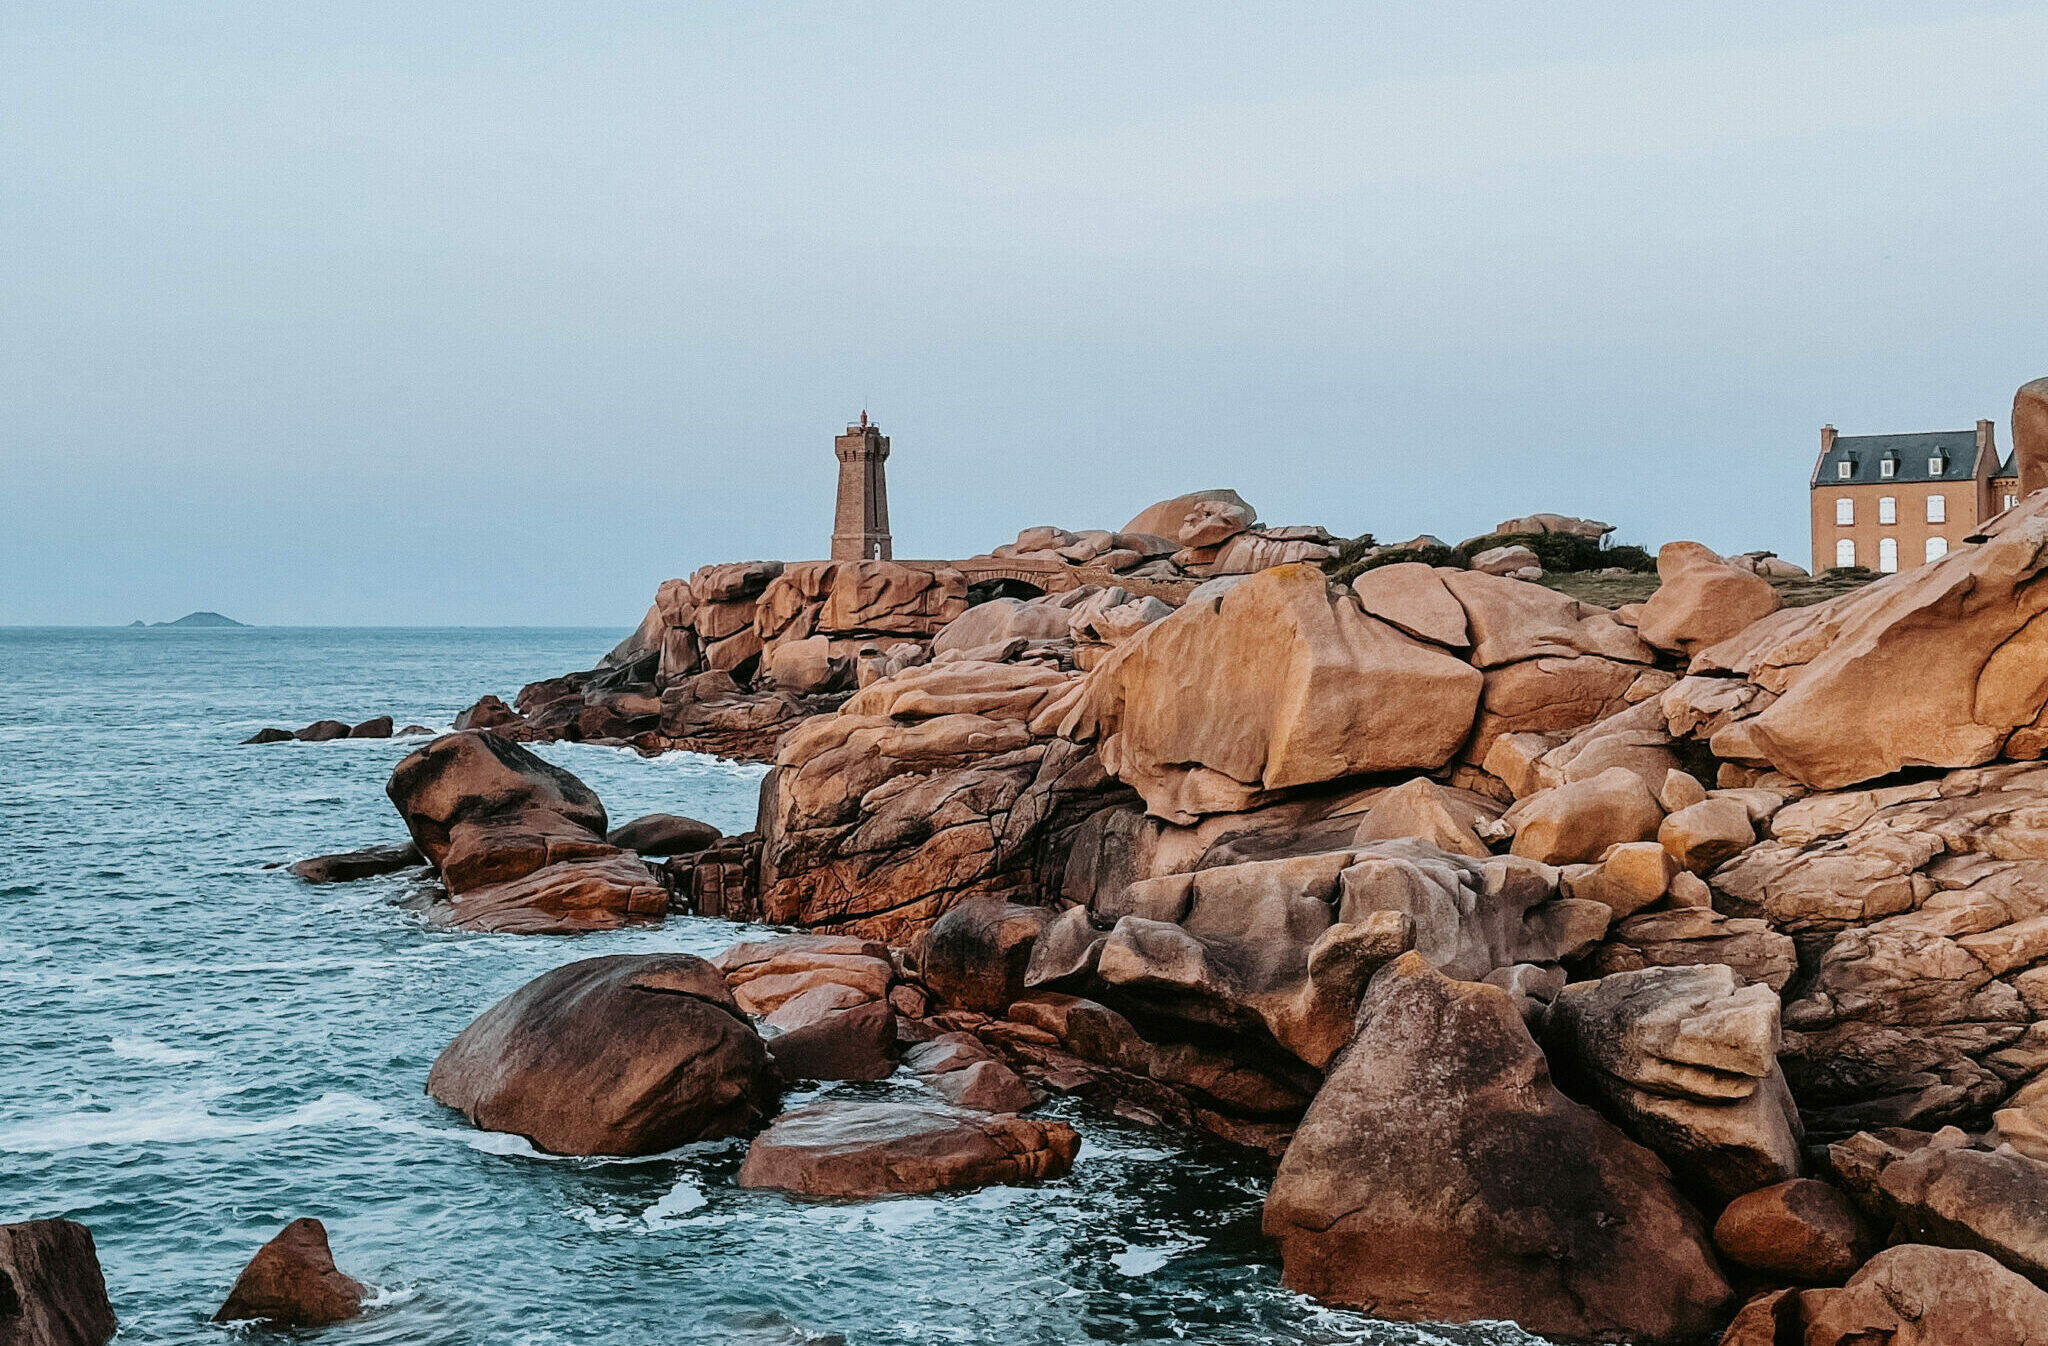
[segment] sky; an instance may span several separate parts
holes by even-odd
[[[1273,523],[1455,541],[1536,509],[1599,517],[1646,546],[1681,538],[1808,559],[1806,483],[1824,421],[1850,434],[1997,424],[2003,450],[2013,389],[2048,370],[2048,10],[2037,3],[1401,4],[561,3],[0,2],[0,624],[106,624],[213,609],[256,624],[629,625],[663,579],[718,560],[823,556],[830,536],[834,434],[866,406],[891,437],[890,508],[899,557],[966,556],[1036,525],[1117,528],[1155,499],[1231,486]]]

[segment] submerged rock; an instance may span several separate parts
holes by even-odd
[[[1495,987],[1451,981],[1409,952],[1376,975],[1361,1007],[1359,1036],[1335,1062],[1284,1157],[1265,1206],[1264,1228],[1281,1243],[1285,1284],[1323,1300],[1403,1321],[1510,1320],[1539,1335],[1573,1341],[1696,1342],[1724,1319],[1732,1298],[1696,1213],[1677,1193],[1664,1166],[1591,1110],[1559,1094],[1509,995]]]
[[[281,1327],[304,1328],[318,1327],[359,1317],[366,1287],[337,1269],[332,1257],[324,1224],[315,1218],[300,1218],[293,1221],[258,1251],[239,1276],[213,1321],[219,1322],[258,1321]]]
[[[415,843],[407,842],[368,847],[353,851],[307,858],[288,866],[291,873],[308,883],[323,884],[352,881],[395,872],[426,863]]]
[[[538,1148],[555,1153],[629,1155],[659,1153],[695,1141],[747,1133],[772,1112],[779,1093],[765,1047],[741,1014],[717,968],[692,955],[614,955],[572,963],[542,975],[487,1010],[436,1057],[426,1091],[482,1128],[525,1135]]]
[[[117,1326],[90,1231],[85,1226],[61,1218],[0,1224],[0,1342],[10,1346],[98,1346],[114,1337]]]
[[[1079,1135],[1063,1123],[1005,1115],[980,1114],[941,1106],[880,1102],[821,1102],[786,1113],[752,1142],[737,1179],[741,1187],[779,1189],[810,1197],[845,1198],[952,1190],[1059,1177],[1068,1171],[1079,1148]]]

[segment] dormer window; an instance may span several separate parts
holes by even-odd
[[[1853,473],[1853,464],[1846,459],[1839,462],[1837,473],[1838,479],[1850,479]]]
[[[1888,455],[1880,461],[1880,474],[1882,478],[1889,479],[1895,477],[1897,466],[1897,458]]]
[[[1936,455],[1930,457],[1928,461],[1928,471],[1930,476],[1939,477],[1944,475],[1947,464],[1946,456]]]

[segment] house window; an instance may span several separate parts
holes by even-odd
[[[1844,460],[1837,463],[1837,479],[1849,479],[1853,472],[1853,465],[1850,461]]]
[[[1896,497],[1885,496],[1879,498],[1877,520],[1880,525],[1890,525],[1896,523]]]
[[[1896,475],[1897,461],[1894,457],[1887,456],[1880,462],[1880,476],[1887,479],[1892,478]]]
[[[1927,539],[1925,545],[1925,561],[1932,562],[1947,554],[1947,544],[1945,538],[1938,536],[1932,536]]]
[[[1879,544],[1879,561],[1878,568],[1881,573],[1895,573],[1898,569],[1897,542],[1895,538],[1881,538]]]
[[[1837,541],[1835,548],[1835,566],[1844,568],[1856,566],[1855,543],[1850,539],[1845,538]]]
[[[1939,477],[1944,474],[1946,466],[1946,459],[1940,455],[1930,457],[1928,469],[1930,476]]]
[[[1853,499],[1844,497],[1835,499],[1835,524],[1844,526],[1852,525],[1854,521]]]
[[[1946,522],[1945,497],[1940,494],[1932,494],[1926,500],[1926,521],[1930,523],[1942,523]]]

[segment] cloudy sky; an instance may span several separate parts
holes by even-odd
[[[258,623],[627,624],[660,580],[716,559],[819,556],[829,537],[833,432],[867,404],[887,430],[898,555],[966,555],[1036,524],[1115,527],[1157,497],[1227,484],[1276,522],[1454,540],[1531,509],[1598,515],[1647,545],[1682,537],[1806,558],[1805,480],[1823,421],[1853,432],[2006,424],[2014,386],[2048,372],[2048,12],[2038,4],[1296,4],[438,3],[0,3],[0,623],[116,623],[210,607]]]

